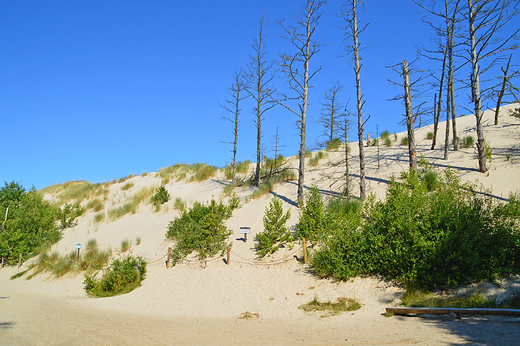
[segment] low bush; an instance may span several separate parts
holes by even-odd
[[[408,145],[409,144],[409,140],[408,136],[404,136],[406,137],[401,138],[400,144],[404,146],[404,145]]]
[[[169,193],[164,186],[160,186],[157,191],[152,197],[152,202],[154,206],[158,209],[163,204],[169,201],[170,197]]]
[[[390,138],[390,132],[388,130],[384,130],[381,134],[380,137],[381,139],[386,140],[384,139]]]
[[[329,224],[324,224],[321,229],[331,229],[311,259],[311,264],[319,275],[343,279],[359,275],[376,274],[388,277],[411,287],[430,289],[456,286],[470,282],[510,275],[520,270],[520,207],[515,196],[505,204],[497,201],[487,193],[479,193],[476,186],[468,183],[462,184],[454,170],[446,169],[438,175],[438,186],[430,192],[427,181],[421,177],[422,172],[411,170],[401,175],[401,182],[392,177],[384,201],[376,201],[374,195],[370,196],[363,207],[364,224],[339,223],[332,218],[324,218]],[[336,222],[336,227],[329,227],[331,222]]]
[[[267,180],[259,185],[257,189],[254,190],[252,196],[254,199],[259,198],[266,194],[271,192],[272,191],[274,187],[274,183],[273,180]]]
[[[124,191],[128,190],[134,186],[134,183],[132,182],[128,182],[120,188],[122,189],[120,190]]]
[[[60,223],[60,228],[63,229],[73,226],[75,223],[76,218],[84,214],[85,210],[78,203],[74,204],[68,203],[61,208],[57,208],[57,217]]]
[[[305,238],[312,242],[316,242],[322,239],[325,235],[325,228],[324,226],[326,222],[325,209],[323,201],[320,193],[316,186],[313,186],[311,190],[306,193],[303,205],[300,209],[299,218],[297,226],[297,236],[300,238]]]
[[[391,147],[392,145],[392,140],[390,138],[386,138],[384,141],[384,145],[387,147]]]
[[[284,214],[281,200],[277,197],[272,198],[268,207],[266,207],[263,220],[264,231],[257,233],[256,237],[258,241],[255,245],[255,249],[260,258],[275,252],[285,243],[294,241],[294,238],[290,231],[286,228],[286,223],[290,216],[290,209]]]
[[[183,259],[188,255],[195,251],[201,260],[214,255],[225,250],[226,246],[226,241],[231,232],[225,226],[224,221],[232,216],[232,208],[220,202],[217,204],[213,198],[208,205],[197,202],[188,210],[181,213],[181,215],[169,223],[166,237],[175,242],[175,246],[172,251],[172,261],[174,264]]]
[[[105,297],[118,295],[127,293],[139,287],[146,274],[146,261],[140,257],[127,256],[122,258],[113,260],[110,264],[107,269],[105,269],[101,278],[96,278],[97,274],[89,275],[85,275],[84,283],[86,292],[91,296],[100,297]]]
[[[429,140],[433,140],[433,136],[434,136],[433,132],[429,131],[428,133],[427,131],[426,138]]]
[[[104,209],[104,204],[102,200],[98,198],[93,198],[95,199],[91,199],[86,205],[86,209],[89,210],[93,210],[94,212],[98,212]]]

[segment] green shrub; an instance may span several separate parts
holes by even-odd
[[[175,246],[172,252],[172,260],[174,264],[183,259],[188,255],[195,251],[200,259],[205,259],[225,250],[226,245],[225,241],[231,233],[224,224],[224,220],[228,219],[232,213],[231,208],[221,202],[217,204],[214,199],[207,205],[197,202],[188,210],[181,213],[181,215],[169,223],[166,237],[175,242]]]
[[[155,194],[153,195],[152,200],[153,205],[157,208],[158,208],[163,204],[169,201],[170,197],[169,193],[164,186],[160,186]]]
[[[326,150],[336,150],[340,147],[342,143],[341,139],[337,138],[330,139],[332,140],[327,141],[326,146]]]
[[[429,131],[430,132],[427,132],[426,138],[429,140],[433,140],[433,136],[434,136],[433,132]]]
[[[238,173],[243,174],[248,172],[251,162],[248,158],[247,160],[243,161],[237,163],[236,168],[236,173]]]
[[[378,138],[374,138],[371,142],[371,146],[377,146],[379,145],[379,141]]]
[[[268,180],[260,184],[258,188],[254,190],[252,196],[254,199],[259,198],[264,195],[271,192],[273,190],[274,186],[274,182],[272,180]]]
[[[384,145],[387,147],[391,147],[392,145],[392,140],[390,138],[386,138],[384,142]]]
[[[297,236],[300,238],[305,238],[311,242],[316,242],[322,239],[324,235],[325,215],[325,210],[323,201],[320,193],[316,186],[313,186],[311,190],[306,194],[304,204],[300,209],[299,218],[297,226]]]
[[[63,229],[73,226],[76,219],[84,213],[85,209],[78,204],[73,204],[67,203],[61,208],[57,208],[57,217],[60,223],[60,228]]]
[[[408,145],[409,144],[409,140],[408,136],[404,136],[406,137],[401,138],[400,144],[404,146],[404,145]]]
[[[312,151],[308,150],[305,150],[305,158],[309,158],[312,157]]]
[[[120,250],[122,254],[130,249],[130,241],[126,238],[121,241],[121,245]]]
[[[260,258],[277,251],[284,243],[294,241],[294,238],[290,231],[289,232],[285,224],[290,217],[290,209],[284,214],[281,200],[277,197],[271,198],[270,205],[265,210],[263,218],[264,231],[257,233],[256,237],[258,241],[255,245],[255,249]]]
[[[510,115],[516,118],[520,119],[520,108],[516,108],[512,111],[510,111]]]
[[[0,256],[6,258],[8,262],[13,263],[17,261],[20,254],[26,259],[32,255],[34,250],[43,246],[52,244],[56,242],[61,238],[62,232],[57,226],[58,215],[63,216],[63,213],[45,201],[40,193],[33,189],[26,191],[23,186],[14,182],[9,183],[5,182],[4,187],[0,188],[0,223],[2,223],[2,234],[0,237]],[[64,225],[71,221],[72,213],[67,213],[64,218]],[[4,220],[6,213],[8,207],[7,220]]]
[[[241,207],[240,202],[241,201],[237,194],[235,193],[234,193],[229,197],[228,204],[228,205],[231,210],[232,211]]]
[[[439,184],[433,192],[428,191],[427,182],[421,178],[421,172],[411,170],[402,174],[400,182],[392,178],[384,201],[376,201],[373,194],[366,200],[364,208],[365,222],[359,227],[347,224],[343,227],[335,227],[333,236],[326,237],[324,242],[310,260],[319,275],[343,279],[359,275],[374,274],[386,276],[411,287],[431,289],[454,286],[484,279],[492,279],[518,272],[520,268],[520,209],[515,198],[504,205],[486,193],[477,193],[476,185],[462,184],[454,171],[448,169],[439,174]]]
[[[146,261],[140,257],[127,256],[121,259],[116,259],[111,262],[109,266],[104,272],[102,278],[97,279],[96,274],[90,275],[85,275],[85,279],[84,282],[86,291],[89,295],[97,297],[105,297],[128,293],[138,287],[139,287],[146,274]]]
[[[474,143],[474,138],[470,135],[468,135],[463,137],[462,144],[463,148],[469,148],[473,147]]]
[[[235,183],[231,182],[231,183],[225,185],[223,189],[223,192],[226,196],[231,194],[236,187],[237,185]]]

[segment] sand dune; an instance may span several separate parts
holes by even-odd
[[[179,213],[170,201],[158,213],[143,202],[136,214],[127,215],[116,221],[93,223],[94,212],[90,212],[80,218],[76,227],[66,230],[63,239],[52,248],[63,254],[75,248],[75,244],[95,238],[101,248],[116,249],[125,238],[134,242],[130,251],[149,260],[147,277],[141,288],[122,296],[98,299],[88,298],[83,289],[83,275],[58,279],[41,274],[28,281],[24,279],[8,280],[18,270],[13,268],[0,269],[0,345],[137,345],[194,344],[232,345],[339,344],[343,345],[386,344],[452,344],[471,343],[503,345],[516,343],[520,336],[519,320],[509,318],[471,318],[450,322],[437,318],[383,317],[385,307],[396,302],[403,293],[403,288],[377,278],[356,278],[348,282],[337,282],[316,278],[309,267],[296,260],[303,255],[299,243],[259,262],[254,251],[254,235],[263,230],[262,217],[271,197],[267,195],[244,204],[227,222],[233,244],[230,264],[226,265],[222,257],[216,257],[204,263],[187,261],[167,270],[164,263],[167,248],[172,245],[165,237],[166,227]],[[479,173],[474,148],[449,151],[449,160],[443,160],[445,123],[440,123],[437,149],[429,150],[432,141],[425,139],[429,126],[417,130],[418,152],[439,167],[450,166],[457,169],[464,181],[477,181],[498,198],[507,198],[509,192],[520,191],[520,121],[507,114],[515,105],[502,107],[499,126],[492,125],[493,111],[485,112],[485,135],[493,150],[493,159],[486,174]],[[390,178],[408,168],[407,148],[395,142],[391,147],[380,147],[378,168],[377,147],[366,147],[368,191],[383,199]],[[225,178],[221,172],[216,177],[201,183],[171,181],[166,186],[172,197],[181,197],[189,206],[194,202],[221,198]],[[334,300],[339,297],[354,297],[362,303],[362,308],[356,312],[325,318],[317,314],[308,314],[297,308],[315,296],[323,300]],[[341,169],[329,165],[341,157],[342,153],[329,153],[317,167],[308,167],[305,186],[316,185],[325,192],[337,188],[333,178],[342,175]],[[121,203],[144,187],[160,184],[161,180],[153,174],[128,179],[135,185],[130,189],[122,192],[123,183],[112,185],[105,209]],[[288,224],[293,228],[298,219],[295,181],[277,185],[274,191],[284,200],[284,209],[290,209],[292,214]],[[457,118],[458,135],[474,134],[474,115]],[[352,190],[358,194],[358,175],[357,146],[351,143]],[[242,226],[250,226],[252,233],[244,243],[238,229]],[[238,318],[245,311],[258,314],[258,319],[244,320]],[[244,201],[252,193],[250,188],[235,190]],[[515,278],[511,287],[520,287],[520,278]],[[142,239],[138,246],[134,240],[138,237]],[[295,168],[298,162],[294,158],[291,163]]]

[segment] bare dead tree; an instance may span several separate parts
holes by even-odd
[[[304,200],[304,179],[306,140],[306,127],[307,111],[310,82],[320,68],[311,73],[309,64],[313,56],[320,51],[321,44],[313,40],[313,35],[318,25],[321,16],[320,9],[328,2],[325,0],[306,0],[302,10],[296,17],[290,17],[295,24],[287,24],[283,21],[278,21],[285,33],[282,37],[290,41],[296,49],[296,53],[292,54],[282,54],[280,65],[282,71],[286,76],[290,89],[297,95],[294,97],[282,96],[281,100],[276,101],[298,117],[297,126],[300,131],[300,143],[298,177],[298,189],[297,196],[299,206]],[[296,100],[298,103],[298,108],[291,107],[287,103],[291,100]],[[303,69],[297,68],[303,64]]]
[[[501,67],[502,74],[499,78],[501,79],[501,83],[499,83],[500,89],[497,93],[497,102],[495,110],[495,125],[498,125],[498,118],[500,107],[507,90],[509,89],[509,94],[515,98],[517,102],[518,100],[513,92],[512,82],[513,78],[520,76],[520,69],[515,70],[510,73],[510,65],[512,57],[512,53],[509,58],[505,68]]]
[[[254,123],[257,130],[257,138],[256,167],[254,181],[254,186],[259,186],[260,182],[261,156],[262,122],[264,119],[264,114],[274,106],[271,95],[275,91],[268,86],[275,76],[273,66],[274,62],[267,62],[265,57],[267,53],[265,44],[266,36],[264,32],[264,15],[263,13],[259,23],[259,34],[252,46],[254,54],[250,56],[248,66],[249,70],[245,76],[248,86],[249,95],[254,99],[255,105],[253,109],[254,119]]]
[[[223,142],[226,143],[233,144],[233,148],[232,150],[233,156],[231,164],[232,168],[232,181],[235,181],[236,166],[237,146],[238,139],[239,121],[239,116],[241,111],[240,106],[241,101],[248,97],[248,95],[244,96],[246,90],[246,86],[244,82],[242,70],[238,71],[240,72],[235,72],[234,81],[232,85],[228,89],[228,93],[231,97],[225,99],[225,104],[220,104],[221,107],[229,112],[234,116],[230,117],[223,117],[221,118],[227,120],[233,123],[233,128],[232,132],[234,137],[234,142]]]
[[[364,106],[363,95],[361,92],[360,73],[362,65],[361,66],[359,52],[360,54],[359,34],[363,32],[367,25],[361,29],[358,28],[357,3],[362,4],[362,2],[355,0],[349,0],[342,4],[341,14],[346,23],[345,30],[346,42],[345,46],[348,54],[353,55],[355,66],[354,68],[356,80],[357,103],[358,123],[358,139],[360,166],[360,198],[365,200],[366,194],[366,176],[364,150],[363,141],[364,137],[363,133],[365,124],[368,118],[363,122],[363,104]]]
[[[322,110],[322,115],[320,118],[319,122],[323,125],[325,129],[324,133],[327,139],[326,143],[330,143],[337,135],[337,131],[339,130],[338,122],[339,122],[341,104],[338,99],[338,94],[343,88],[338,82],[333,86],[325,93],[324,98],[325,101],[321,103],[324,107]]]
[[[505,51],[518,48],[518,44],[512,42],[520,30],[519,28],[512,34],[501,40],[497,39],[496,35],[517,13],[517,4],[511,7],[511,2],[506,0],[468,0],[465,10],[465,19],[469,27],[468,54],[468,59],[471,65],[471,77],[470,81],[472,100],[474,104],[474,112],[476,119],[477,143],[477,153],[479,165],[479,171],[483,173],[488,171],[485,152],[485,143],[482,120],[483,115],[482,108],[482,98],[485,93],[481,88],[480,81],[480,76],[494,66],[501,56]],[[492,59],[482,70],[483,59]]]
[[[436,34],[437,51],[423,49],[423,55],[431,59],[439,60],[435,55],[442,54],[442,72],[440,80],[439,100],[437,113],[434,110],[434,136],[431,149],[434,150],[436,139],[438,122],[440,114],[442,100],[442,91],[444,83],[447,85],[446,132],[444,154],[444,159],[448,159],[449,135],[450,117],[453,129],[452,134],[453,151],[458,149],[458,141],[456,125],[454,75],[455,71],[462,66],[455,67],[454,58],[456,54],[455,49],[460,43],[455,42],[455,38],[458,34],[459,28],[461,6],[460,5],[461,0],[444,0],[443,5],[441,9],[436,8],[437,1],[432,0],[429,6],[423,5],[421,1],[414,0],[415,3],[430,14],[441,20],[439,24],[428,21],[423,17],[423,22],[426,22],[433,29]],[[446,68],[448,73],[446,83],[444,80],[444,75]]]
[[[403,82],[402,83],[389,80],[393,84],[403,87],[404,93],[393,98],[392,100],[403,100],[405,107],[405,122],[407,127],[409,154],[409,160],[410,168],[415,169],[417,168],[417,164],[415,140],[415,123],[422,113],[421,108],[425,103],[424,101],[414,108],[412,105],[412,91],[416,94],[415,99],[424,96],[424,91],[420,91],[425,85],[426,80],[430,75],[424,73],[427,71],[411,71],[410,67],[416,60],[410,64],[404,59],[403,62],[399,64],[391,66],[386,66],[391,68],[403,78]],[[413,82],[410,81],[411,72],[420,73],[422,74]]]

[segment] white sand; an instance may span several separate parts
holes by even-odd
[[[204,264],[204,269],[199,262],[187,262],[166,270],[164,261],[167,248],[172,245],[165,237],[167,224],[179,213],[173,207],[173,199],[178,196],[190,204],[222,197],[223,175],[202,183],[171,182],[166,186],[173,198],[161,211],[154,213],[150,205],[142,204],[137,213],[112,222],[93,223],[93,211],[84,215],[73,229],[66,230],[63,239],[53,247],[61,253],[72,251],[77,243],[86,244],[87,240],[95,238],[101,247],[116,249],[124,238],[132,241],[132,252],[149,260],[148,273],[141,288],[122,296],[99,299],[87,298],[83,289],[83,275],[56,279],[44,274],[29,280],[24,279],[8,280],[19,270],[12,268],[0,269],[0,345],[154,345],[187,344],[234,345],[339,344],[343,345],[474,344],[515,344],[520,338],[520,320],[509,318],[467,318],[450,323],[439,317],[384,317],[385,307],[393,305],[401,297],[403,289],[375,278],[359,278],[339,283],[315,277],[309,267],[295,259],[302,256],[299,243],[292,249],[284,249],[258,263],[254,250],[254,235],[263,230],[262,217],[271,196],[251,201],[235,211],[227,226],[234,232],[229,239],[233,242],[230,266],[220,256]],[[486,112],[485,134],[493,149],[493,160],[488,174],[479,173],[474,148],[449,152],[449,160],[443,161],[444,123],[440,124],[437,148],[430,152],[431,141],[424,139],[429,128],[417,129],[418,150],[432,163],[442,166],[449,165],[458,169],[464,181],[479,181],[497,197],[507,198],[510,191],[520,191],[520,121],[507,115],[512,106],[502,108],[499,126],[492,125],[493,112]],[[380,147],[381,162],[378,170],[377,147],[366,148],[368,190],[383,198],[388,179],[408,168],[407,148],[396,144],[390,148]],[[354,297],[362,303],[362,308],[356,312],[323,318],[318,314],[306,314],[297,307],[310,301],[315,295],[321,300],[334,300],[339,297]],[[143,187],[161,183],[154,174],[130,179],[135,185],[129,191],[121,191],[122,183],[113,185],[105,209],[124,201]],[[330,154],[317,168],[308,168],[305,186],[317,185],[328,191],[333,178],[324,178],[324,173],[334,171],[326,164],[342,154]],[[291,210],[290,226],[294,227],[298,218],[298,210],[294,205],[296,198],[296,181],[277,186],[276,191],[284,200],[284,208]],[[474,132],[474,115],[457,118],[459,136]],[[239,226],[250,226],[252,233],[244,244]],[[245,312],[258,313],[258,319],[244,320],[238,318]],[[356,177],[359,172],[358,161],[351,159],[351,171]],[[243,199],[252,192],[250,188],[236,191]],[[510,285],[514,288],[520,286],[520,278],[515,278]],[[357,194],[359,181],[353,178],[353,191]],[[351,143],[352,155],[356,155],[357,147]],[[137,237],[141,237],[141,245],[134,244]]]

